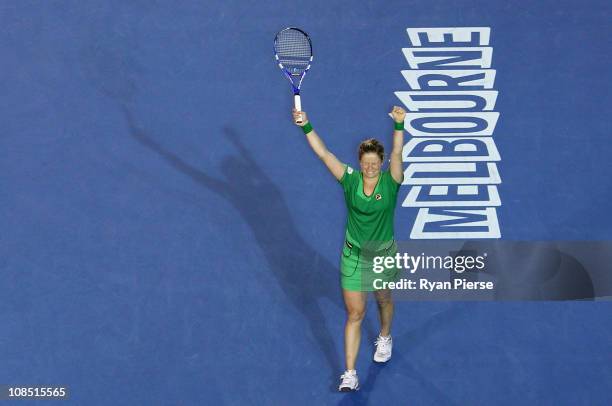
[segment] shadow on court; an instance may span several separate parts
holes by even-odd
[[[228,127],[224,130],[226,138],[234,145],[240,156],[226,156],[221,162],[221,169],[225,176],[224,180],[215,179],[183,160],[175,154],[165,149],[143,130],[137,126],[130,110],[124,107],[123,112],[128,124],[130,135],[142,145],[164,159],[171,167],[190,178],[205,189],[212,191],[232,204],[252,230],[255,240],[265,256],[272,274],[282,289],[288,302],[307,319],[310,332],[328,363],[332,385],[331,390],[336,390],[338,372],[343,370],[343,363],[335,348],[335,343],[343,337],[332,337],[327,327],[320,300],[328,300],[344,312],[339,285],[339,268],[328,262],[312,248],[308,242],[301,237],[292,218],[290,210],[279,189],[257,164],[234,130]],[[370,322],[366,321],[364,325],[365,337],[372,338],[378,334]]]

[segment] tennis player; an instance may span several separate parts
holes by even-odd
[[[377,256],[395,256],[397,248],[394,238],[394,215],[399,187],[403,180],[402,155],[405,111],[400,107],[394,105],[391,115],[395,123],[393,135],[393,147],[390,157],[389,169],[383,171],[384,151],[383,145],[375,139],[369,139],[362,142],[359,147],[359,155],[360,171],[356,170],[338,160],[326,147],[323,141],[313,129],[305,112],[293,109],[294,123],[301,127],[312,149],[343,187],[348,213],[346,231],[341,260],[341,284],[347,315],[344,338],[346,370],[341,376],[339,391],[346,392],[360,389],[355,366],[361,340],[361,325],[366,310],[367,292],[373,291],[377,302],[381,328],[375,344],[374,362],[386,362],[391,358],[392,348],[391,327],[394,310],[394,306],[390,289],[374,289],[374,281],[379,279],[387,282],[397,280],[399,273],[397,268],[386,269],[381,273],[375,273],[372,266],[373,258]]]

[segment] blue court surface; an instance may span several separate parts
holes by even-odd
[[[390,149],[392,124],[387,114],[393,105],[404,105],[395,93],[412,90],[402,71],[411,69],[403,48],[413,47],[407,29],[427,27],[489,27],[497,101],[491,111],[499,113],[492,138],[499,152],[496,217],[502,240],[612,240],[611,123],[612,7],[608,1],[309,1],[304,3],[227,1],[59,1],[7,0],[0,2],[0,275],[0,385],[69,387],[69,401],[37,400],[34,404],[135,405],[612,405],[612,322],[610,301],[507,301],[501,302],[397,301],[393,330],[395,354],[386,366],[370,361],[378,326],[375,303],[370,299],[357,366],[362,390],[348,395],[335,391],[342,371],[344,310],[339,283],[339,267],[346,217],[342,189],[310,149],[300,130],[291,123],[292,93],[272,57],[273,34],[287,25],[301,27],[312,36],[314,62],[302,85],[302,105],[318,132],[338,158],[358,168],[356,151],[360,140],[376,136]],[[395,217],[396,240],[410,240],[418,208],[401,206],[411,186],[402,185]]]

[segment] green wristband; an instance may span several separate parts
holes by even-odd
[[[310,133],[313,129],[313,128],[310,122],[308,122],[308,123],[301,127],[304,133],[305,134],[306,134]]]
[[[395,130],[399,131],[403,131],[404,129],[404,122],[399,122],[401,123],[395,122],[394,121],[394,126]]]

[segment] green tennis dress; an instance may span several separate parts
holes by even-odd
[[[374,265],[377,257],[395,256],[397,252],[397,245],[394,240],[394,215],[400,184],[395,181],[388,170],[381,172],[374,191],[370,196],[366,196],[363,190],[363,179],[362,172],[353,170],[350,166],[346,166],[343,176],[339,181],[343,188],[348,212],[346,231],[341,260],[341,284],[343,289],[354,291],[373,291],[380,287],[382,282],[396,281],[400,275],[396,267],[384,268],[383,272],[374,272]]]

